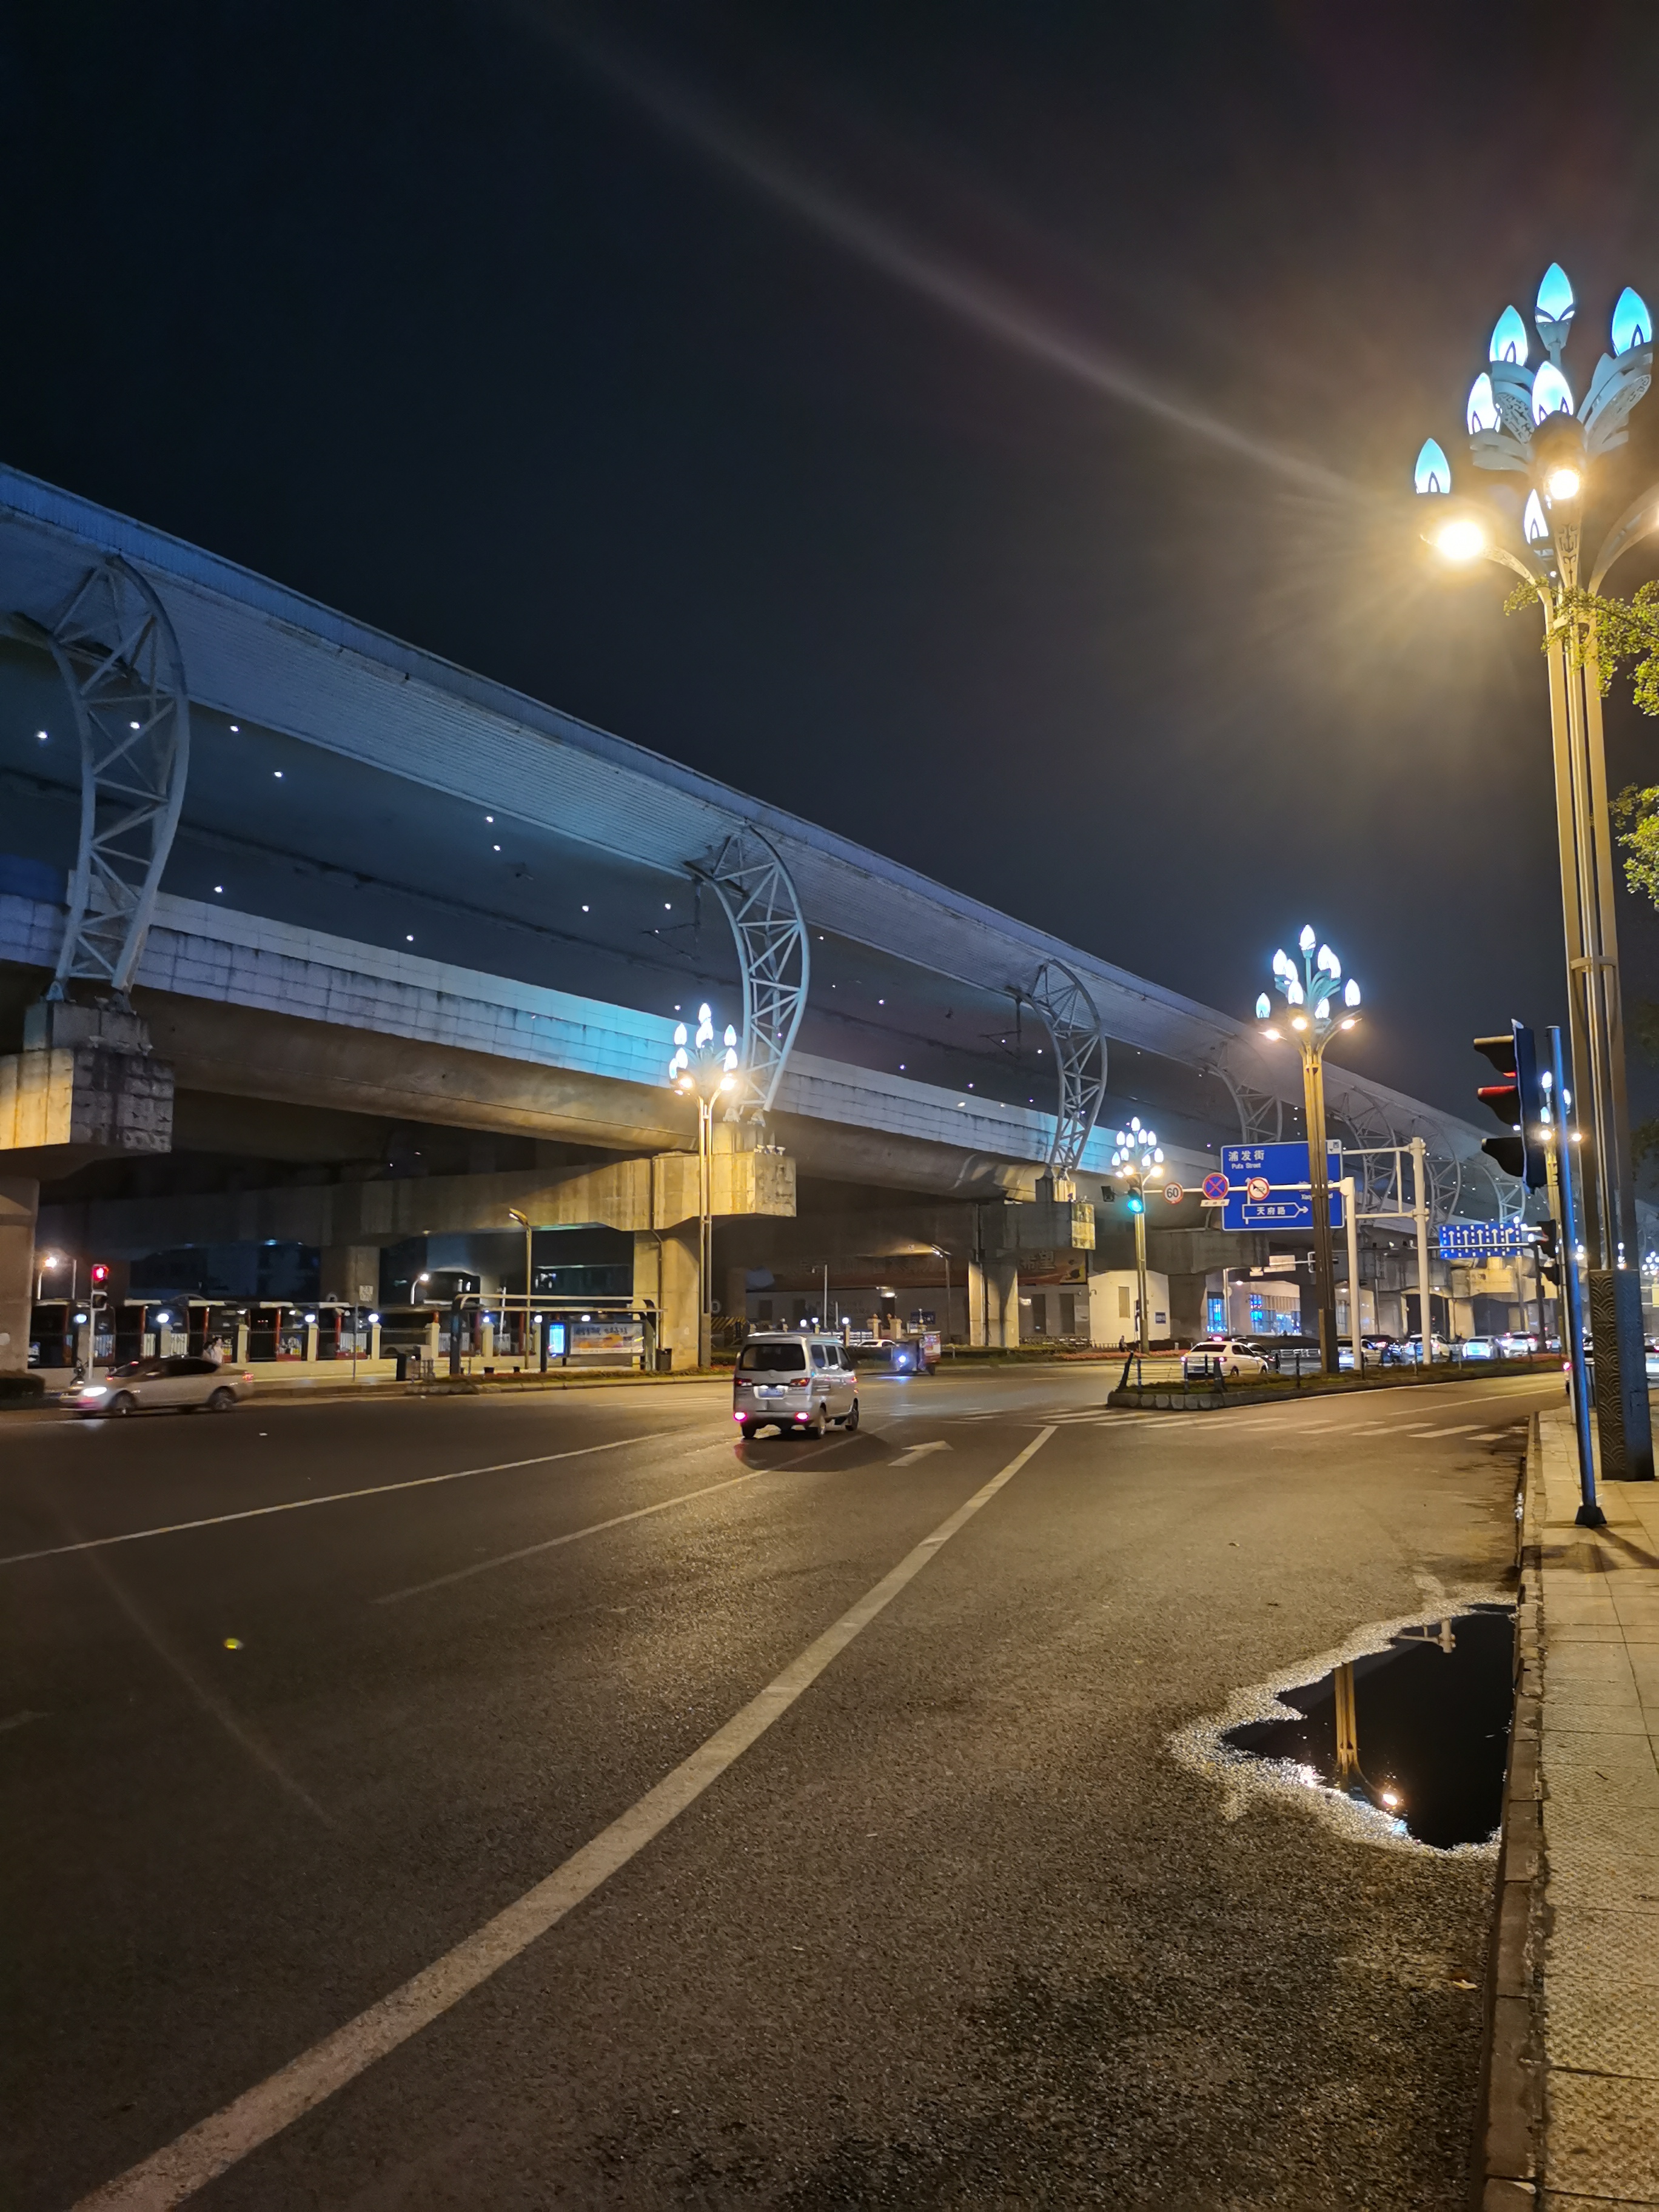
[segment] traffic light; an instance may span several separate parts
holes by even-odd
[[[107,1297],[111,1270],[107,1263],[94,1263],[88,1271],[94,1304],[102,1303]]]
[[[1142,1214],[1145,1210],[1145,1201],[1143,1196],[1136,1192],[1132,1192],[1127,1194],[1126,1201],[1127,1211],[1132,1215]]]
[[[1534,1249],[1540,1279],[1559,1290],[1561,1279],[1561,1269],[1558,1228],[1553,1220],[1538,1224],[1537,1242]]]
[[[1533,1031],[1512,1019],[1508,1035],[1474,1038],[1474,1048],[1489,1061],[1503,1080],[1478,1088],[1477,1096],[1510,1133],[1483,1140],[1482,1150],[1507,1173],[1534,1191],[1545,1186],[1547,1173],[1546,1156],[1536,1138],[1543,1109]]]

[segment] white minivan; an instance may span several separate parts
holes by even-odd
[[[836,1335],[780,1331],[750,1335],[739,1351],[733,1387],[733,1415],[745,1441],[766,1425],[774,1425],[781,1432],[821,1437],[829,1425],[837,1423],[850,1433],[859,1427],[860,1412],[856,1376],[848,1348]]]

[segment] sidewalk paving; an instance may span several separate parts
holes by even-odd
[[[1538,1952],[1534,2051],[1542,2059],[1542,2130],[1538,2159],[1540,2192],[1495,2201],[1539,2203],[1559,2212],[1596,2206],[1659,2204],[1659,1483],[1608,1483],[1599,1492],[1608,1525],[1600,1531],[1575,1526],[1579,1495],[1572,1427],[1565,1407],[1542,1413],[1525,1536],[1539,1580],[1541,1675],[1542,1912],[1534,1921]]]

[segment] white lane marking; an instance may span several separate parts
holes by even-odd
[[[733,1486],[751,1480],[771,1469],[757,1467],[716,1482],[610,1518],[605,1521],[474,1563],[418,1584],[380,1595],[370,1601],[377,1605],[388,1605],[457,1583],[476,1575],[560,1547]]]
[[[0,1558],[0,1567],[87,1551],[272,1515],[455,1481],[483,1474],[533,1467],[657,1440],[656,1435],[630,1437],[515,1461],[453,1471],[341,1492],[284,1501],[276,1504],[41,1549]]]
[[[1478,1423],[1471,1422],[1449,1426],[1428,1428],[1416,1432],[1433,1436],[1453,1436],[1470,1433],[1479,1426]]]
[[[29,1723],[46,1717],[46,1714],[26,1709],[0,1720],[0,1733],[7,1732]]]
[[[952,1448],[945,1440],[940,1439],[912,1445],[889,1463],[890,1467],[896,1468],[906,1466],[930,1454],[949,1450]]]
[[[1048,1427],[954,1512],[690,1756],[554,1872],[447,1954],[274,2075],[129,2170],[78,2201],[72,2212],[167,2212],[408,2040],[529,1948],[656,1838],[759,1739],[966,1524],[1019,1472],[1055,1431]]]

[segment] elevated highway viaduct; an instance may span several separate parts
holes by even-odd
[[[0,1373],[22,1365],[45,1251],[107,1261],[137,1290],[243,1295],[276,1251],[299,1297],[386,1300],[452,1266],[520,1286],[523,1246],[509,1212],[530,1218],[537,1272],[601,1249],[617,1300],[652,1315],[659,1343],[681,1362],[696,1351],[697,1109],[666,1084],[676,1027],[705,1002],[740,1030],[740,1093],[713,1131],[715,1294],[728,1313],[830,1273],[833,1303],[943,1305],[958,1337],[1000,1343],[1058,1320],[1047,1293],[1127,1255],[1108,1134],[1133,1113],[1157,1125],[1172,1177],[1193,1193],[1225,1142],[1296,1133],[1297,1085],[1238,1024],[804,821],[367,628],[191,546],[18,474],[0,477]],[[1352,1142],[1428,1140],[1441,1212],[1491,1215],[1503,1201],[1471,1127],[1395,1091],[1333,1069],[1333,1125]],[[1172,1328],[1198,1328],[1205,1273],[1267,1255],[1211,1232],[1194,1196],[1154,1211],[1152,1264],[1170,1279]]]

